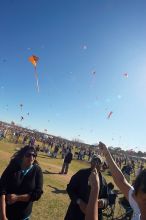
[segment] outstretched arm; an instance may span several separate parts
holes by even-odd
[[[99,187],[99,181],[98,174],[96,170],[97,169],[94,169],[89,178],[89,182],[91,186],[90,196],[89,199],[88,204],[86,210],[85,220],[98,220],[98,203]]]
[[[4,220],[8,219],[6,217],[6,206],[5,195],[1,195],[0,198],[0,219]]]
[[[115,183],[121,191],[125,196],[128,200],[128,193],[131,187],[131,186],[127,181],[119,168],[116,164],[106,146],[106,145],[100,142],[99,145],[100,150],[102,151],[105,157],[108,164],[113,177]]]

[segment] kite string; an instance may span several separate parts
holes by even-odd
[[[39,92],[39,84],[38,75],[36,69],[36,65],[35,68],[35,75],[37,86],[38,94]]]

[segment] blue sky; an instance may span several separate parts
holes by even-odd
[[[0,5],[0,113],[0,120],[11,122],[12,120],[26,127],[35,128],[41,131],[47,129],[49,134],[65,137],[71,139],[78,138],[90,144],[102,141],[111,146],[119,146],[125,149],[132,149],[146,151],[146,140],[145,136],[146,126],[146,0],[34,0],[27,1],[19,0],[1,0]],[[37,67],[37,71],[39,76],[40,92],[37,92],[33,65],[28,61],[28,57],[34,54],[40,58]],[[109,119],[106,118],[111,110],[113,113]],[[23,105],[22,112],[20,106],[21,102]],[[128,78],[122,74],[128,73]],[[21,116],[25,119],[21,122]]]

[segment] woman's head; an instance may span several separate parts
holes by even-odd
[[[29,165],[30,163],[30,165],[34,163],[37,163],[36,159],[37,155],[37,152],[35,148],[31,146],[27,145],[23,147],[12,156],[12,161],[14,160],[20,163],[22,163],[22,162],[27,164]]]
[[[135,194],[138,199],[142,202],[145,202],[146,205],[146,169],[144,169],[137,177],[134,183]]]

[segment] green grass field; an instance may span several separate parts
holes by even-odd
[[[58,173],[60,172],[63,161],[62,159],[54,159],[47,156],[43,153],[39,153],[38,157],[37,159],[44,173],[44,191],[43,195],[39,201],[34,203],[34,205],[32,215],[32,220],[63,220],[69,203],[70,201],[68,196],[65,190],[66,186],[70,179],[73,174],[80,169],[84,168],[89,167],[89,163],[84,161],[73,160],[70,166],[69,172],[68,175],[59,175]],[[22,145],[3,142],[1,140],[0,145],[0,175],[6,167],[9,161],[11,156],[15,151],[15,149],[21,146]],[[107,182],[112,181],[111,177],[105,174],[104,174],[107,181]],[[116,207],[116,213],[117,211],[118,207],[117,209]]]

